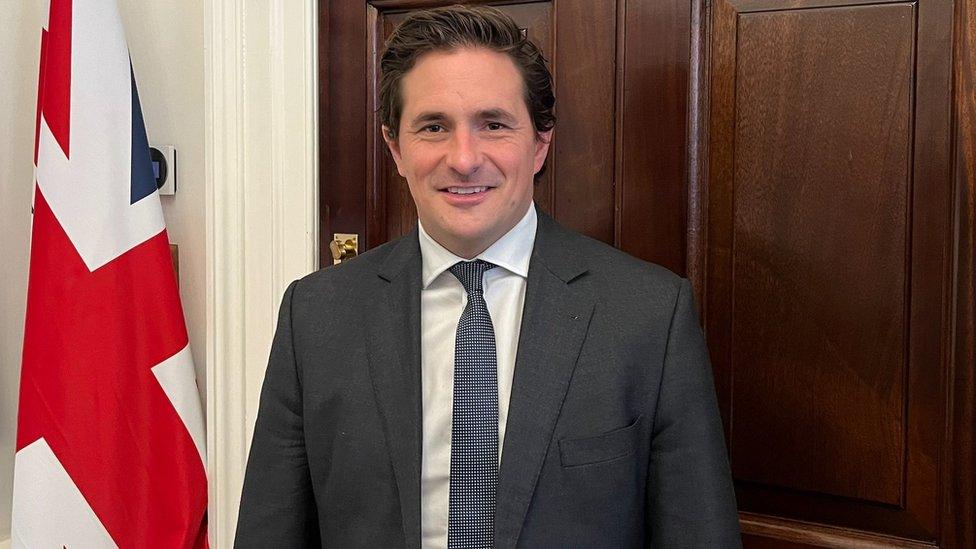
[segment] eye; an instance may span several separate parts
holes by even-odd
[[[503,124],[498,122],[489,122],[486,126],[488,130],[493,131],[497,131],[505,128],[507,127]]]
[[[439,124],[430,124],[423,127],[421,131],[425,133],[440,133],[444,131],[444,127]]]

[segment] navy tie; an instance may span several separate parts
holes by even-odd
[[[496,265],[479,260],[457,263],[450,270],[466,289],[468,300],[459,321],[456,338],[450,471],[448,549],[492,548],[495,507],[498,479],[498,400],[496,351],[493,327],[483,293],[483,273]]]

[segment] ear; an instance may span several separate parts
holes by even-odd
[[[551,129],[545,132],[536,132],[536,146],[534,156],[534,173],[538,173],[541,169],[546,159],[552,138],[553,130]]]
[[[391,138],[391,131],[387,126],[383,125],[381,130],[382,132],[383,138],[392,156],[397,167],[397,171],[401,176],[406,177],[401,167],[401,162],[402,158],[398,138]]]

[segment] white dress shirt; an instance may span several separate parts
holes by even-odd
[[[422,545],[424,549],[441,549],[447,547],[455,340],[458,322],[468,299],[462,284],[447,270],[456,263],[464,260],[446,249],[429,236],[418,220],[420,249],[422,254],[421,331],[423,421],[423,438],[421,476],[421,511]],[[494,329],[497,360],[499,460],[501,456],[517,351],[528,269],[536,233],[537,215],[533,203],[519,223],[477,257],[497,266],[485,272],[483,282],[484,296]]]

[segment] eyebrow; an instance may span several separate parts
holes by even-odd
[[[419,114],[411,120],[410,125],[415,126],[422,123],[446,121],[447,117],[444,113],[438,112],[433,112],[427,111]]]
[[[513,123],[516,121],[516,117],[512,114],[505,110],[500,108],[492,108],[490,109],[486,109],[478,112],[477,116],[481,119],[499,119],[508,122]]]
[[[477,112],[476,117],[481,120],[490,119],[502,120],[509,123],[513,123],[517,120],[515,116],[506,110],[501,108],[489,108]],[[446,121],[448,117],[445,113],[436,111],[426,111],[420,113],[410,121],[410,126],[414,127],[420,124]]]

